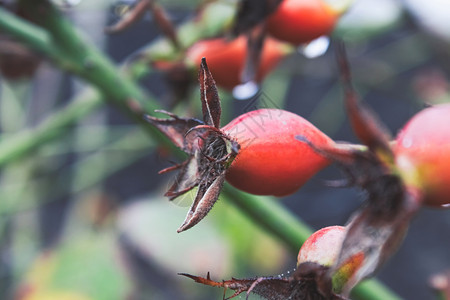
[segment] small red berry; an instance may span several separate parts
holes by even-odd
[[[427,108],[415,115],[403,128],[399,133],[396,139],[396,144],[394,149],[396,162],[400,173],[406,183],[420,188],[424,194],[424,204],[432,206],[442,206],[450,204],[450,104],[442,104]]]
[[[353,285],[355,275],[361,267],[364,262],[365,257],[364,252],[358,252],[347,259],[345,262],[341,263],[339,269],[333,269],[333,266],[337,263],[346,234],[348,228],[341,226],[330,226],[321,229],[312,234],[305,242],[299,251],[297,262],[297,266],[299,266],[303,263],[308,262],[313,262],[328,267],[332,268],[332,274],[333,290],[337,293],[341,293],[343,289],[346,285]]]
[[[299,251],[297,261],[297,265],[306,262],[314,262],[324,266],[332,266],[337,260],[346,232],[346,228],[342,226],[330,226],[321,229],[313,233],[303,244]]]
[[[297,45],[305,43],[332,32],[341,12],[333,8],[323,0],[283,0],[273,14],[268,17],[267,22],[267,27],[269,34],[278,39]]]
[[[188,49],[186,54],[187,60],[197,66],[203,57],[207,58],[208,65],[216,83],[220,86],[226,89],[231,89],[241,83],[241,74],[243,70],[247,53],[247,42],[244,35],[230,41],[224,38],[220,38],[200,41],[196,43]],[[270,71],[275,68],[278,63],[288,51],[286,45],[273,39],[267,38],[265,41],[261,56],[260,63],[255,80],[260,83]]]
[[[315,152],[310,146],[305,143],[298,142],[295,136],[300,135],[304,136],[315,145],[326,145],[333,142],[330,138],[305,119],[293,113],[278,109],[262,109],[246,113],[238,117],[222,128],[222,131],[240,144],[240,150],[237,156],[227,171],[226,179],[234,186],[246,192],[259,195],[268,195],[283,196],[293,193],[315,174],[330,163],[328,159]]]

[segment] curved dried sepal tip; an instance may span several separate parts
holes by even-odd
[[[118,33],[125,30],[138,21],[147,11],[150,8],[151,0],[141,0],[132,8],[127,10],[124,14],[122,18],[115,24],[111,26],[105,27],[104,32],[110,34]]]
[[[206,278],[192,275],[191,274],[183,273],[178,273],[178,275],[184,276],[193,279],[195,282],[211,286],[222,287],[224,286],[224,282],[218,282],[211,280],[210,276],[210,272],[208,272]]]
[[[210,211],[217,200],[224,183],[225,177],[225,172],[217,177],[215,179],[211,184],[205,183],[200,184],[195,198],[193,203],[190,208],[184,221],[177,231],[179,233],[193,227],[201,221]]]
[[[384,125],[371,110],[360,102],[351,82],[351,73],[344,45],[343,43],[337,43],[336,48],[336,57],[339,65],[340,75],[344,87],[345,97],[345,103],[348,115],[353,129],[357,137],[375,153],[380,156],[381,160],[391,164],[393,163],[393,154],[389,144],[391,136],[388,130]]]
[[[195,126],[204,124],[199,120],[192,118],[181,118],[172,113],[161,110],[158,110],[154,112],[162,113],[167,115],[171,118],[158,118],[148,115],[144,115],[144,119],[148,122],[154,126],[166,136],[178,147],[188,153],[192,152],[191,145],[185,142],[185,136],[188,131]]]
[[[197,186],[200,180],[199,177],[198,159],[194,156],[190,156],[186,161],[179,165],[180,170],[176,176],[174,182],[169,189],[165,194],[165,196],[169,197],[169,200],[173,200],[177,197],[191,190],[196,186]]]
[[[207,278],[199,277],[184,273],[180,273],[179,275],[185,276],[194,280],[195,282],[211,286],[234,290],[234,294],[229,297],[223,299],[230,299],[235,297],[244,292],[246,292],[247,299],[250,293],[254,293],[259,295],[266,299],[276,300],[295,299],[316,299],[343,300],[342,296],[334,294],[331,290],[331,282],[326,273],[328,268],[311,262],[307,262],[295,270],[289,277],[275,276],[240,279],[234,278],[230,280],[225,280],[218,282],[211,280],[208,272]]]
[[[221,109],[220,100],[217,89],[216,84],[208,68],[205,58],[202,58],[198,75],[198,79],[200,84],[200,93],[202,105],[203,119],[206,125],[215,126],[213,127],[220,128]]]
[[[340,163],[344,165],[352,164],[357,158],[361,153],[367,152],[367,147],[360,145],[344,143],[332,143],[324,145],[316,145],[303,135],[297,135],[295,138],[299,141],[305,143],[310,147],[317,153],[333,161]]]
[[[180,43],[178,39],[176,30],[174,25],[168,16],[164,8],[156,3],[155,2],[157,1],[151,0],[148,6],[153,16],[154,20],[166,38],[167,38],[171,41],[175,48],[180,49]]]

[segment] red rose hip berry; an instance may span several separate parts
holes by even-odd
[[[295,45],[299,45],[308,42],[321,36],[331,33],[340,15],[340,11],[338,11],[322,0],[283,0],[273,14],[268,17],[267,22],[267,27],[269,34],[276,38],[290,43]]]
[[[229,41],[224,38],[220,38],[208,40],[200,41],[189,48],[186,54],[187,60],[197,66],[203,57],[207,58],[208,65],[217,85],[230,90],[241,83],[241,74],[243,70],[247,53],[247,40],[243,35],[233,40]],[[258,68],[255,80],[260,83],[270,71],[275,68],[278,63],[289,51],[287,45],[268,37],[265,41],[261,55],[260,64]]]
[[[437,207],[450,205],[450,104],[442,104],[427,108],[415,115],[404,127],[399,133],[396,139],[396,144],[394,148],[396,163],[401,176],[407,184],[417,187],[423,192],[424,200],[424,204]]]
[[[299,251],[297,261],[297,265],[306,262],[314,262],[324,266],[332,266],[337,260],[346,232],[346,228],[342,226],[330,226],[321,229],[313,233],[303,244]]]
[[[301,135],[308,139],[311,143],[321,146],[333,142],[330,138],[305,119],[293,113],[278,109],[261,109],[241,115],[222,128],[222,131],[240,144],[240,150],[237,156],[227,171],[226,180],[237,188],[249,193],[260,195],[267,195],[284,196],[293,193],[315,174],[330,163],[328,159],[315,152],[308,144],[299,142],[295,137]]]

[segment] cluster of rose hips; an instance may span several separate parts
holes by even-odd
[[[261,23],[265,23],[266,32],[268,36],[262,45],[259,54],[254,54],[260,57],[253,80],[260,83],[268,73],[275,68],[278,63],[284,56],[292,51],[291,45],[296,46],[307,43],[321,36],[330,34],[343,11],[330,5],[326,1],[318,0],[286,0],[282,1],[271,1],[279,3],[269,15],[256,16],[255,18],[262,18]],[[245,32],[239,32],[237,38],[219,38],[200,41],[191,46],[186,53],[186,63],[196,66],[202,57],[206,57],[212,74],[218,86],[227,89],[231,89],[242,82],[242,74],[246,65],[249,50]],[[247,6],[243,0],[241,6]],[[263,6],[263,2],[254,5]],[[244,12],[244,16],[249,15]]]
[[[395,245],[402,239],[411,217],[420,205],[444,207],[450,205],[450,165],[446,163],[450,148],[450,104],[445,104],[427,108],[412,118],[399,133],[395,141],[388,141],[371,114],[356,101],[354,93],[347,95],[347,106],[354,129],[365,145],[352,145],[335,142],[302,117],[282,109],[261,109],[244,113],[220,129],[220,103],[214,81],[203,58],[199,74],[201,90],[204,122],[194,119],[182,119],[170,114],[170,119],[158,119],[147,115],[147,120],[158,128],[190,155],[189,161],[168,169],[180,169],[175,183],[168,192],[168,196],[174,198],[199,185],[196,199],[179,231],[185,230],[195,225],[205,217],[217,199],[225,179],[236,188],[252,194],[281,196],[292,194],[316,173],[334,161],[376,175],[363,179],[361,186],[378,197],[347,226],[351,234],[344,231],[342,227],[333,227],[316,233],[305,243],[299,254],[299,264],[308,261],[332,267],[333,290],[340,292],[345,288],[347,293],[360,280],[370,275],[395,251],[396,247],[385,248],[388,242]],[[361,248],[354,240],[364,235],[364,229],[387,231],[382,239],[374,239]],[[359,270],[369,259],[366,255],[370,252],[377,253],[376,263],[361,274]],[[373,191],[370,187],[375,185],[392,192]],[[376,216],[382,211],[384,216]]]
[[[208,60],[209,69],[204,58],[198,71],[204,120],[184,119],[169,113],[169,120],[147,116],[147,120],[165,134],[179,147],[189,155],[188,161],[165,170],[179,170],[175,182],[166,194],[172,199],[198,186],[197,195],[179,232],[191,228],[204,218],[217,200],[225,180],[238,189],[257,195],[285,196],[293,193],[320,170],[334,162],[348,170],[353,183],[368,191],[368,204],[354,215],[346,227],[336,226],[319,230],[308,239],[299,252],[298,267],[309,272],[296,274],[302,280],[312,274],[318,288],[310,294],[331,295],[339,300],[340,294],[346,296],[355,284],[374,273],[397,248],[404,236],[410,220],[421,206],[450,207],[450,164],[447,159],[450,151],[450,104],[445,104],[427,108],[413,117],[393,140],[369,110],[359,103],[350,83],[349,70],[343,54],[339,56],[346,94],[347,111],[355,133],[364,145],[336,143],[304,118],[282,109],[260,109],[243,114],[224,126],[220,126],[221,109],[216,84],[229,88],[241,83],[240,77],[247,55],[247,44],[243,35],[231,41],[220,39],[199,42],[187,50],[187,59],[196,62],[205,56]],[[303,43],[331,31],[339,15],[320,1],[283,0],[275,12],[267,17],[268,35],[295,44]],[[255,78],[260,81],[283,55],[284,47],[269,37],[264,45]],[[246,281],[217,283],[205,278],[187,275],[199,282],[210,285],[235,288],[238,294],[243,291],[253,291],[256,287]],[[303,34],[293,24],[300,20],[311,24],[302,23],[299,28],[310,28]],[[297,9],[307,11],[311,19],[298,17]],[[332,282],[331,291],[319,286],[328,279]],[[314,264],[326,267],[325,271]]]

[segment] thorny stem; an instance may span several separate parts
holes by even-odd
[[[31,48],[40,52],[51,59],[60,67],[78,75],[99,89],[101,93],[94,90],[84,93],[82,99],[73,102],[65,109],[57,113],[36,129],[4,140],[0,144],[0,166],[29,153],[42,144],[62,135],[66,130],[67,126],[74,123],[101,104],[103,100],[116,104],[135,119],[143,110],[141,105],[145,106],[145,111],[152,111],[157,107],[156,102],[148,98],[132,80],[120,77],[117,69],[104,55],[81,39],[79,35],[68,21],[62,17],[55,7],[48,2],[43,0],[22,2],[28,10],[36,10],[41,4],[45,8],[39,10],[39,17],[40,23],[46,30],[37,27],[16,17],[0,7],[0,29],[20,40]],[[238,191],[227,186],[224,191],[224,195],[259,225],[278,237],[295,253],[310,234],[311,230],[287,210],[274,201],[269,201]],[[356,299],[377,300],[400,299],[379,282],[372,280],[368,280],[353,290],[353,294]],[[168,146],[172,144],[153,131],[152,135],[158,141]]]

